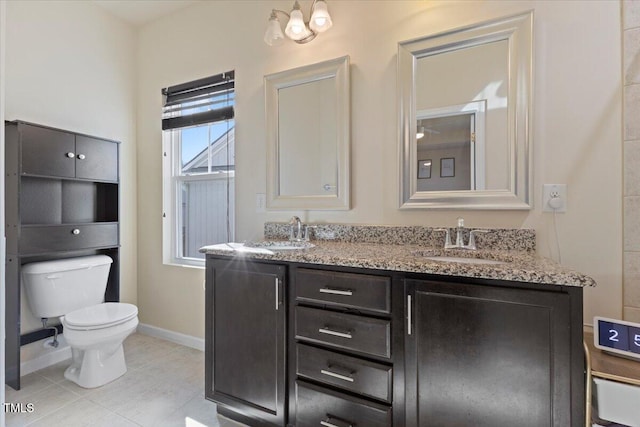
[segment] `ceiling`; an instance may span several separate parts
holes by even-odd
[[[193,4],[198,0],[92,0],[97,4],[115,15],[136,26],[140,26]]]

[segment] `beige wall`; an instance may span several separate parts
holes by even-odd
[[[623,1],[623,35],[624,109],[624,236],[624,319],[640,323],[640,237],[640,171],[640,112],[640,1]]]
[[[428,1],[329,1],[335,27],[306,46],[289,42],[279,47],[269,47],[261,40],[271,8],[290,9],[292,1],[264,1],[220,1],[199,3],[142,28],[139,33],[138,104],[138,298],[141,322],[202,338],[204,334],[204,272],[200,269],[162,266],[160,88],[235,68],[236,77],[237,240],[261,238],[264,221],[284,221],[295,213],[305,221],[371,224],[418,224],[432,226],[454,226],[456,217],[462,215],[470,227],[524,227],[537,229],[539,254],[558,258],[550,214],[540,212],[542,183],[568,183],[568,213],[556,215],[563,264],[595,277],[599,287],[585,290],[585,322],[590,323],[593,315],[622,316],[622,150],[621,146],[622,94],[619,2],[609,1],[562,1],[480,1],[476,2]],[[534,209],[528,212],[404,211],[398,210],[397,121],[396,98],[396,54],[398,42],[493,18],[519,13],[531,9],[535,10],[533,149]],[[255,212],[255,193],[265,193],[265,139],[263,75],[345,55],[351,57],[352,117],[352,209],[346,212]],[[311,2],[303,0],[302,7],[307,12]]]
[[[127,302],[137,303],[137,239],[136,223],[135,94],[135,30],[90,2],[8,1],[6,5],[6,119],[11,120],[18,119],[121,141],[120,173],[121,181],[121,299]],[[28,315],[28,309],[23,305],[22,331],[41,328],[40,321]]]

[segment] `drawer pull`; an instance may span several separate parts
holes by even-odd
[[[351,296],[353,295],[353,291],[349,289],[344,290],[338,289],[334,289],[325,287],[325,288],[318,289],[320,293],[324,293],[329,294],[347,296]]]
[[[321,333],[335,336],[350,339],[352,338],[352,334],[348,332],[341,332],[330,329],[328,327],[324,327],[319,329],[319,333]]]
[[[353,427],[353,424],[349,422],[342,422],[341,420],[340,424],[336,424],[337,420],[335,418],[331,417],[327,417],[326,420],[324,420],[320,421],[320,425],[324,426],[325,427]]]
[[[354,382],[354,378],[344,375],[323,369],[320,372],[325,375],[333,377],[342,380],[350,382]]]
[[[74,229],[73,228],[72,233],[74,235],[79,235],[80,233],[80,229],[76,229],[78,228]]]

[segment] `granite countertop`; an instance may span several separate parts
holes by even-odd
[[[595,286],[595,282],[592,278],[562,266],[551,260],[541,257],[527,251],[482,249],[474,251],[461,249],[441,249],[415,244],[361,243],[319,240],[312,242],[314,246],[306,249],[286,250],[273,250],[266,247],[252,248],[239,243],[220,244],[202,247],[200,251],[207,254],[300,263],[363,268],[394,271],[501,280],[578,287]],[[439,256],[489,259],[503,263],[475,263],[438,261],[428,259],[429,256]]]

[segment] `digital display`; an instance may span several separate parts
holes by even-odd
[[[595,321],[594,329],[596,340],[596,347],[606,350],[611,349],[615,353],[626,355],[640,359],[640,324],[629,322],[595,317]]]

